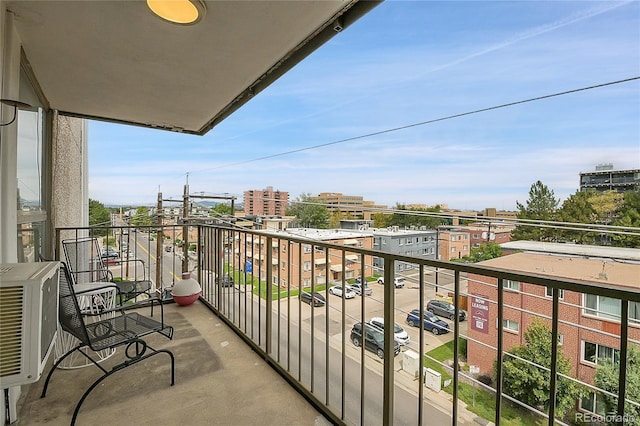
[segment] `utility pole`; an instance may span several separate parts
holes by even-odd
[[[189,230],[188,220],[189,210],[188,212],[189,204],[189,195],[188,174],[187,176],[187,183],[184,187],[183,202],[183,247],[182,272],[188,272],[189,252],[188,254],[189,242],[188,234]]]
[[[164,297],[164,287],[162,284],[162,261],[163,237],[162,218],[163,216],[162,193],[158,191],[157,206],[157,223],[158,227],[156,235],[156,289],[158,285],[160,285],[161,299],[165,298]]]

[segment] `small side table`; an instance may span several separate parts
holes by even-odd
[[[73,289],[77,292],[84,292],[77,296],[80,309],[89,314],[97,314],[99,315],[85,317],[85,321],[91,322],[113,317],[115,312],[109,312],[105,314],[100,314],[102,311],[114,308],[116,303],[117,290],[113,287],[104,287],[114,284],[107,282],[94,282],[85,284],[76,284]],[[57,334],[55,351],[57,360],[80,342],[74,336],[62,330]],[[75,352],[68,357],[57,367],[63,369],[68,369],[81,368],[92,364],[85,356]],[[107,359],[115,353],[115,348],[96,352],[100,362]]]

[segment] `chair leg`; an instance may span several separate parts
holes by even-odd
[[[41,398],[44,398],[46,396],[46,392],[49,384],[50,379],[53,373],[57,368],[66,358],[72,354],[77,351],[86,357],[102,370],[105,372],[107,371],[99,365],[85,353],[81,349],[86,346],[84,344],[80,344],[70,350],[57,360],[53,365],[46,378],[42,393],[41,394]]]
[[[164,349],[160,350],[156,350],[147,346],[148,348],[152,350],[152,353],[127,361],[114,367],[111,371],[107,372],[96,380],[84,393],[76,405],[71,422],[71,426],[74,426],[81,406],[93,389],[105,379],[111,375],[131,365],[137,364],[137,363],[160,353],[165,353],[169,355],[171,360],[171,386],[173,386],[175,382],[175,360],[172,352]]]

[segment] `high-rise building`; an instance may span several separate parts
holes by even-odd
[[[287,192],[276,190],[274,191],[272,186],[269,186],[262,190],[248,190],[244,192],[244,211],[245,215],[265,216],[284,216],[288,207],[289,197],[289,193]]]
[[[371,220],[375,209],[386,209],[387,206],[377,205],[372,201],[365,201],[362,196],[345,195],[341,193],[332,193],[324,192],[315,197],[311,197],[312,200],[325,205],[331,212],[340,211],[342,214],[352,216],[353,218],[360,219]]]
[[[603,164],[596,166],[596,171],[588,172],[580,172],[580,191],[584,191],[590,189],[594,189],[598,191],[615,190],[621,192],[632,190],[640,190],[640,169],[620,170],[613,170],[613,164]]]

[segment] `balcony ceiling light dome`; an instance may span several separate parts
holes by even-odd
[[[152,12],[164,20],[174,23],[184,25],[193,25],[200,21],[204,16],[206,12],[206,8],[205,3],[201,0],[147,0],[147,5]]]

